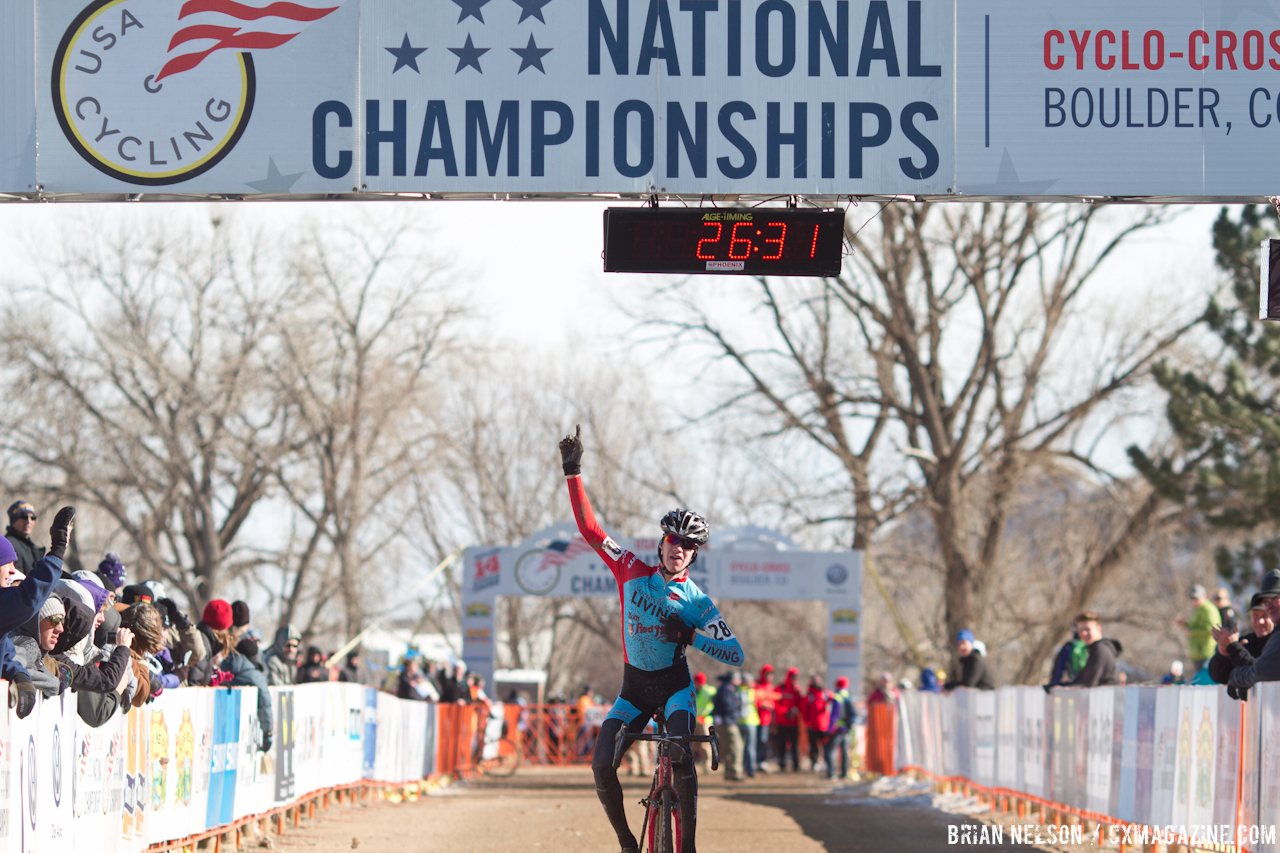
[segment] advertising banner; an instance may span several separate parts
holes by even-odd
[[[1099,1],[1029,4],[992,0],[956,3],[957,65],[956,78],[957,186],[963,194],[1017,196],[1254,196],[1280,188],[1280,165],[1272,155],[1280,112],[1280,92],[1273,79],[1280,64],[1280,40],[1270,39],[1278,20],[1270,5],[1223,1],[1118,4]]]
[[[1260,710],[1260,752],[1262,764],[1261,768],[1258,817],[1256,824],[1269,829],[1269,838],[1256,844],[1259,853],[1276,853],[1280,848],[1280,835],[1276,829],[1280,822],[1280,684],[1273,682],[1259,684],[1250,691],[1250,704],[1257,704]]]
[[[1014,687],[1002,687],[996,693],[997,708],[996,725],[996,777],[998,786],[1014,790],[1019,785],[1018,770],[1019,763],[1018,748],[1018,706],[1019,690]]]
[[[1087,748],[1085,781],[1086,785],[1085,808],[1098,813],[1107,813],[1111,804],[1111,780],[1114,737],[1115,687],[1099,687],[1087,690]]]
[[[300,0],[280,5],[183,4],[160,0],[36,0],[37,34],[27,0],[12,18],[36,65],[39,122],[17,98],[11,108],[20,130],[41,127],[37,178],[49,192],[303,193],[398,192],[492,194],[583,193],[947,193],[952,183],[953,4],[913,0],[764,0],[688,5],[660,0],[584,0],[517,4],[503,8],[414,0]],[[27,56],[13,59],[30,75]]]

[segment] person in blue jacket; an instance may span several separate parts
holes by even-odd
[[[47,553],[37,561],[32,571],[16,586],[9,586],[10,573],[15,569],[16,553],[8,539],[0,539],[0,677],[9,682],[9,707],[15,709],[19,718],[25,718],[35,706],[36,691],[26,670],[15,658],[15,648],[8,635],[34,617],[44,605],[62,574],[63,560],[74,526],[75,508],[67,506],[58,511],[50,529],[51,543]]]

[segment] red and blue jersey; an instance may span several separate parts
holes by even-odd
[[[622,548],[604,532],[594,517],[579,474],[566,478],[576,522],[582,535],[600,555],[613,574],[618,586],[621,606],[624,661],[637,669],[652,672],[669,668],[684,661],[684,645],[666,641],[662,622],[670,615],[676,615],[699,631],[692,646],[729,666],[741,666],[744,659],[742,648],[711,600],[692,580],[684,577],[667,582],[658,568],[647,564],[633,553]]]

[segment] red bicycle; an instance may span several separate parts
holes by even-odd
[[[615,741],[613,764],[615,771],[620,765],[622,756],[628,744],[633,741],[652,741],[658,743],[653,782],[649,794],[641,803],[646,810],[638,847],[646,853],[682,853],[683,841],[679,807],[680,800],[673,783],[672,758],[673,750],[678,750],[684,754],[686,760],[693,761],[692,752],[685,744],[700,742],[711,744],[712,772],[719,768],[718,741],[714,727],[710,727],[708,735],[674,735],[665,732],[663,724],[659,720],[657,733],[650,734],[619,731]]]

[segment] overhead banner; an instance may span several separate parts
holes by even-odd
[[[928,198],[1258,198],[1280,192],[1280,167],[1270,155],[1280,126],[1280,18],[1269,3],[1234,0],[1021,3],[1010,0],[444,0],[5,0],[0,15],[0,198],[353,197],[406,193],[418,198],[729,197],[907,195]]]
[[[957,186],[964,194],[1016,196],[1256,196],[1280,191],[1280,166],[1273,157],[1280,126],[1280,19],[1270,3],[1237,1],[1115,3],[1095,1],[1026,4],[997,0],[967,0],[957,5]]]

